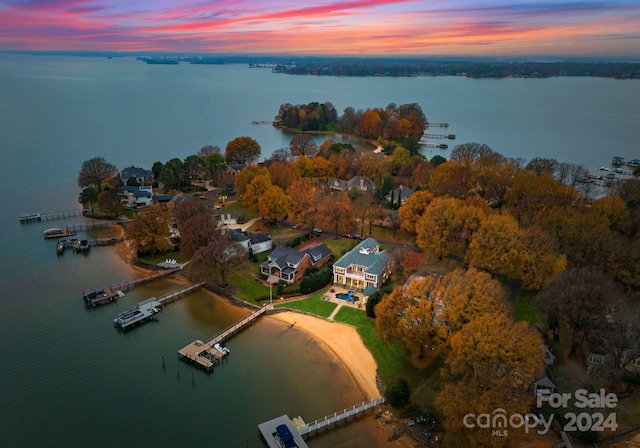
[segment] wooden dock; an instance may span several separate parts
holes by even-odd
[[[112,285],[100,288],[88,289],[83,292],[83,298],[87,305],[94,306],[112,302],[118,299],[116,298],[112,300],[97,301],[93,300],[86,300],[87,296],[93,292],[110,291],[114,294],[128,290],[142,284],[164,277],[168,276],[181,270],[181,267],[177,267],[155,272],[152,274]]]
[[[208,372],[213,371],[214,365],[220,361],[225,355],[218,350],[215,346],[221,343],[253,322],[269,310],[272,309],[272,306],[263,306],[262,308],[215,336],[206,342],[199,340],[195,341],[178,351],[178,357],[184,361],[192,363]]]
[[[187,287],[171,293],[164,295],[156,300],[163,306],[169,303],[173,302],[198,289],[204,286],[205,282],[199,282],[201,283],[194,284]]]
[[[63,219],[71,217],[82,216],[85,214],[85,210],[78,209],[72,210],[48,213],[33,213],[22,215],[20,217],[20,222],[25,223],[47,221],[59,219]]]
[[[323,419],[319,419],[310,424],[304,424],[301,418],[294,419],[294,422],[301,422],[301,426],[298,427],[299,434],[303,437],[310,437],[324,428],[328,428],[331,425],[340,423],[359,416],[364,413],[384,403],[385,399],[381,397],[377,399],[369,401],[365,401],[358,405],[354,405],[354,406],[324,417]]]

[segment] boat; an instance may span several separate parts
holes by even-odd
[[[76,241],[75,245],[74,246],[74,250],[78,251],[79,252],[84,252],[89,250],[90,246],[90,244],[88,240],[84,239],[82,240]]]
[[[67,239],[63,239],[59,241],[58,242],[56,246],[56,253],[60,255],[63,254],[66,248]]]
[[[160,312],[162,305],[155,297],[153,297],[139,303],[132,309],[120,313],[113,321],[115,327],[124,331],[133,326],[145,323],[154,318],[156,314]]]
[[[96,306],[104,304],[113,302],[125,295],[120,291],[114,291],[110,288],[106,288],[102,289],[88,289],[83,292],[83,300],[87,306]]]
[[[214,348],[220,352],[225,356],[229,354],[230,353],[230,349],[229,349],[224,345],[221,343],[216,343],[215,345],[214,343]]]
[[[77,233],[75,230],[65,227],[63,228],[49,228],[44,231],[44,239],[62,238],[76,235]]]

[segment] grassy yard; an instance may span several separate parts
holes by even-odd
[[[365,237],[371,237],[379,241],[383,240],[392,241],[402,241],[408,244],[412,244],[415,236],[403,229],[396,229],[394,238],[394,232],[392,228],[384,227],[373,225],[371,234],[369,234],[369,226],[365,224]]]
[[[346,307],[342,307],[335,318],[336,321],[346,323],[355,326],[365,345],[372,354],[378,365],[378,374],[385,385],[397,378],[405,378],[409,383],[412,388],[416,388],[424,379],[424,371],[415,367],[412,365],[404,348],[398,340],[393,340],[388,343],[384,342],[375,332],[375,323],[372,319],[368,318],[363,310]]]
[[[337,306],[337,304],[335,303],[322,300],[322,297],[326,291],[326,289],[324,289],[319,292],[307,298],[299,300],[290,301],[282,303],[279,303],[274,307],[281,308],[293,309],[314,314],[321,317],[326,318],[330,315]]]
[[[347,252],[351,250],[358,242],[357,240],[339,237],[329,237],[324,240],[324,242],[331,251],[336,261],[341,257]]]
[[[537,303],[535,297],[537,292],[519,289],[515,301],[514,317],[515,321],[526,321],[542,329],[546,328],[542,314],[537,307]]]
[[[235,287],[239,288],[239,291],[236,295],[238,299],[248,302],[256,305],[255,298],[262,296],[269,296],[269,287],[257,282],[255,276],[250,274],[248,275],[246,271],[242,272],[236,272],[231,274],[228,279],[229,283]],[[273,293],[275,297],[275,288],[273,288]]]

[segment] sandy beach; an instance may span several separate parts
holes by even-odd
[[[299,329],[309,334],[323,346],[327,352],[334,355],[349,371],[365,396],[369,399],[379,398],[381,394],[376,387],[376,374],[377,366],[372,356],[363,343],[355,328],[340,323],[327,321],[323,319],[295,312],[287,311],[267,316],[294,326]]]

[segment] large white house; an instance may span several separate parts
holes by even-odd
[[[354,247],[351,251],[342,256],[333,266],[333,270],[334,284],[350,289],[359,290],[364,290],[370,287],[380,288],[391,273],[392,259],[386,251],[380,249],[379,244],[374,238],[367,238]]]

